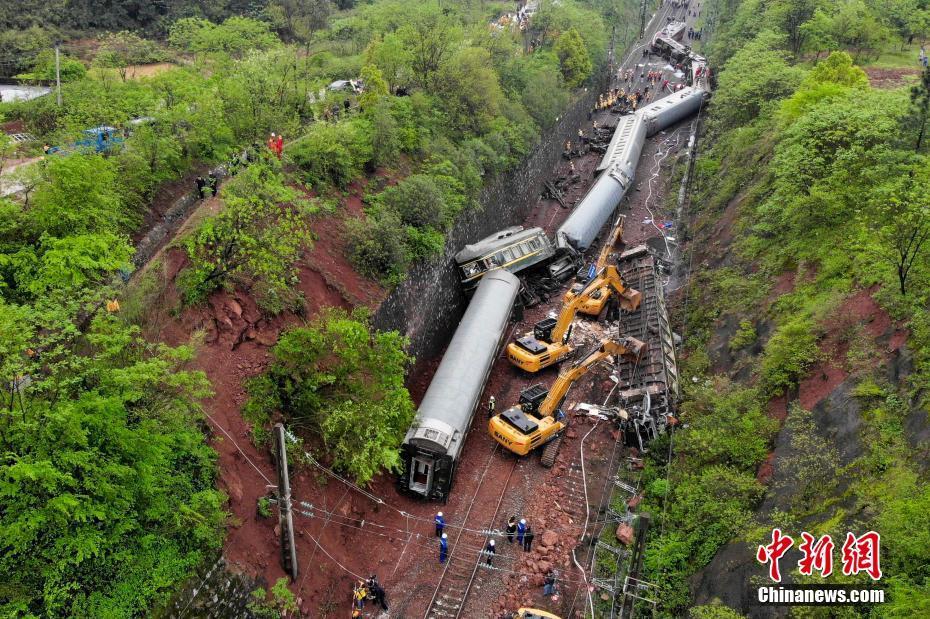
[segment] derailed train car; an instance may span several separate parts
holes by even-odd
[[[703,103],[706,92],[701,88],[688,87],[667,96],[639,110],[633,115],[621,118],[610,144],[598,168],[604,171],[556,233],[556,246],[561,247],[570,247],[578,251],[584,251],[590,246],[605,223],[611,216],[633,183],[636,168],[646,139],[698,111]]]
[[[398,479],[399,490],[430,499],[447,500],[452,487],[455,470],[469,427],[489,374],[506,333],[511,311],[520,289],[520,280],[506,270],[498,269],[483,276],[434,375],[401,448],[403,469]]]

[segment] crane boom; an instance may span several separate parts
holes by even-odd
[[[581,361],[559,375],[545,399],[540,405],[538,411],[541,416],[549,416],[560,406],[572,384],[592,367],[609,356],[623,356],[635,362],[642,354],[645,349],[645,344],[641,341],[629,336],[619,341],[605,340],[598,349]]]

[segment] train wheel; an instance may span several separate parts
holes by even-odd
[[[554,465],[562,439],[562,436],[558,436],[545,445],[541,458],[541,463],[543,467],[550,468]]]

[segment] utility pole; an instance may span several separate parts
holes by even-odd
[[[61,83],[60,76],[60,53],[59,46],[56,42],[55,49],[56,82],[57,98],[57,105],[62,107]]]
[[[277,451],[278,481],[278,496],[279,518],[282,558],[285,571],[291,575],[295,581],[298,574],[298,566],[295,541],[290,488],[286,449],[284,424],[278,423],[274,427]]]
[[[641,5],[641,16],[640,40],[644,37],[646,26],[646,22],[647,4],[648,0],[642,0]]]

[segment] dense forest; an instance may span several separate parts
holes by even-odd
[[[695,617],[738,617],[745,611],[756,546],[770,542],[773,526],[798,537],[800,530],[844,540],[846,532],[879,531],[888,603],[869,607],[822,608],[792,607],[790,617],[925,616],[930,610],[926,386],[928,381],[930,270],[926,125],[930,74],[919,62],[920,46],[930,32],[927,3],[795,0],[708,0],[703,6],[709,60],[720,69],[697,162],[692,208],[693,280],[682,310],[686,384],[681,429],[653,449],[645,478],[648,508],[659,519],[645,559],[647,578],[661,589],[661,616],[681,616],[692,603],[712,581],[734,583],[728,598],[692,611]],[[901,353],[874,322],[859,322],[862,306],[891,321],[908,340]],[[829,384],[846,398],[806,410],[803,403],[818,384]],[[795,560],[781,562],[794,582],[822,583],[820,576],[799,576]],[[868,575],[845,576],[837,569],[828,582],[868,584]],[[774,477],[760,473],[774,464]]]
[[[360,272],[389,287],[401,280],[409,263],[442,255],[445,233],[462,210],[475,208],[483,184],[517,166],[564,110],[603,68],[611,34],[605,20],[637,11],[632,2],[542,2],[530,32],[487,26],[513,3],[467,2],[446,6],[393,0],[354,2],[69,2],[14,2],[0,6],[0,55],[4,73],[40,83],[54,77],[53,44],[62,41],[62,106],[53,96],[0,104],[0,119],[37,138],[31,143],[0,142],[0,167],[21,165],[9,178],[19,189],[0,201],[0,372],[5,385],[0,433],[5,455],[0,467],[0,533],[5,541],[0,557],[0,615],[9,616],[137,617],[164,606],[181,583],[219,551],[228,522],[224,494],[216,489],[216,461],[201,403],[212,388],[195,359],[203,334],[176,348],[160,343],[152,298],[172,297],[171,316],[204,304],[215,291],[241,290],[253,297],[263,316],[303,316],[306,301],[295,287],[299,257],[314,244],[316,225],[337,214],[351,184],[368,178],[364,212],[348,221],[347,256]],[[269,370],[251,382],[244,413],[253,423],[253,440],[264,447],[273,415],[288,417],[319,457],[361,483],[397,463],[397,449],[414,411],[403,381],[409,362],[401,335],[371,331],[366,312],[329,311],[281,335]],[[168,248],[183,259],[183,270],[167,285],[141,273],[132,278],[134,243],[152,223],[148,212],[165,187],[221,162],[234,174],[220,186],[221,211],[201,218]],[[116,128],[122,141],[97,153],[78,144],[84,130],[102,125]],[[372,429],[370,442],[360,451],[349,433],[361,424]],[[283,158],[263,147],[271,131],[284,136]],[[365,91],[329,89],[331,81],[361,79]],[[156,66],[150,74],[135,75],[139,65]]]

